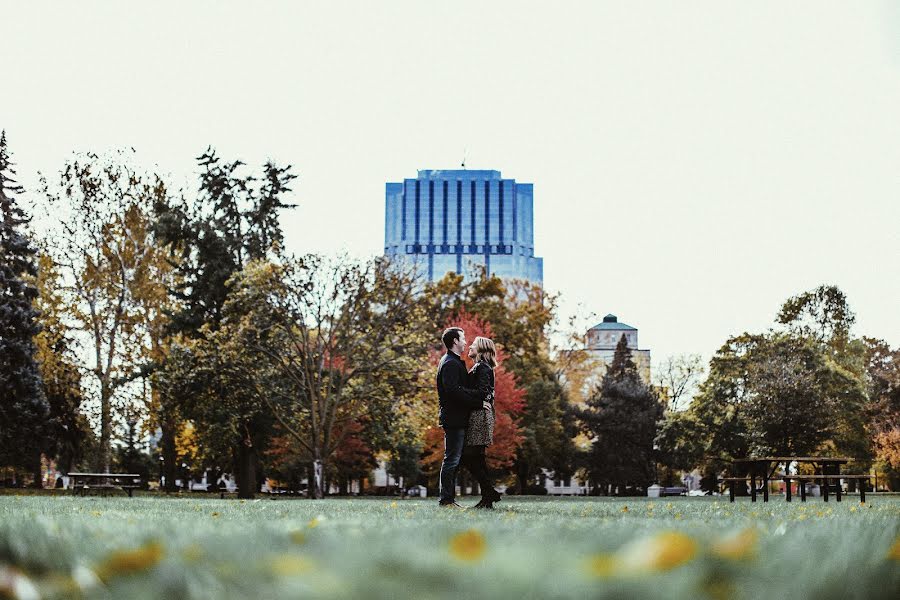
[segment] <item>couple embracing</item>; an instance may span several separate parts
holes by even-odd
[[[439,422],[444,431],[445,451],[440,473],[440,507],[461,507],[455,501],[456,477],[460,465],[465,466],[476,480],[482,490],[482,499],[473,508],[492,509],[494,503],[500,500],[501,494],[495,490],[488,474],[485,455],[486,447],[492,443],[495,419],[494,404],[494,368],[496,364],[496,349],[493,340],[477,336],[468,349],[467,354],[475,363],[473,368],[468,372],[461,356],[466,350],[465,332],[461,328],[453,327],[444,330],[442,340],[447,351],[440,361],[437,372],[437,386],[440,407]]]

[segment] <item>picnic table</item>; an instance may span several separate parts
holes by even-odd
[[[842,494],[841,479],[869,480],[870,475],[849,475],[840,473],[841,466],[847,464],[852,459],[844,457],[777,457],[752,457],[733,460],[732,475],[724,480],[729,483],[729,498],[732,503],[735,498],[735,484],[739,481],[750,481],[751,501],[757,502],[757,478],[762,483],[763,501],[768,503],[769,495],[768,484],[781,464],[785,464],[785,473],[777,478],[784,480],[786,487],[786,501],[791,502],[791,480],[797,480],[802,501],[806,500],[805,486],[807,481],[818,480],[822,481],[823,499],[828,502],[829,488],[834,484],[836,499],[840,503]],[[787,475],[787,466],[792,462],[812,464],[815,474],[811,475]],[[861,481],[860,492],[861,502],[865,502],[865,481]],[[746,470],[749,475],[737,476],[733,474]]]
[[[115,489],[121,489],[127,493],[130,498],[133,494],[133,490],[140,487],[139,479],[142,477],[138,474],[116,473],[68,473],[73,489],[73,493],[76,494],[80,491],[83,496],[88,491],[94,489],[104,490]],[[77,483],[81,479],[81,486]],[[138,483],[134,483],[137,479]]]

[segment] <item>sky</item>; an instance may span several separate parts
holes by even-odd
[[[196,188],[196,157],[210,144],[224,157],[258,165],[269,159],[295,167],[294,210],[282,216],[288,248],[296,252],[340,252],[367,257],[383,252],[385,182],[415,177],[417,170],[451,168],[498,169],[508,178],[535,184],[535,253],[544,257],[545,289],[561,294],[560,314],[615,313],[621,321],[639,328],[640,346],[652,350],[654,362],[682,352],[710,356],[731,334],[768,329],[784,299],[822,284],[839,285],[857,316],[855,332],[900,345],[900,5],[887,0],[848,2],[799,1],[591,2],[153,2],[28,3],[0,0],[0,119],[22,182],[33,192],[40,173],[53,177],[73,152],[135,148],[137,161],[166,175],[175,185]]]

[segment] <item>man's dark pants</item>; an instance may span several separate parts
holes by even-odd
[[[464,446],[466,429],[464,428],[444,427],[445,451],[440,473],[440,503],[450,503],[455,501],[456,478],[459,467]]]

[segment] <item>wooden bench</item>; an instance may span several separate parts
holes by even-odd
[[[126,492],[129,497],[133,497],[133,490],[141,487],[140,483],[135,483],[135,479],[139,481],[141,476],[137,474],[107,473],[68,473],[74,493],[84,495],[90,490],[99,490],[103,491],[115,489],[120,489]],[[80,485],[77,483],[80,478],[82,481]],[[93,485],[91,481],[98,481]],[[126,480],[125,483],[118,480]]]
[[[769,495],[769,482],[776,478],[776,471],[779,465],[783,464],[786,473],[792,463],[811,464],[818,474],[808,478],[831,479],[841,479],[840,468],[852,460],[846,457],[831,457],[825,456],[809,457],[775,456],[773,457],[758,457],[738,458],[733,460],[731,473],[746,473],[745,475],[728,477],[724,479],[729,485],[729,493],[730,501],[734,503],[735,495],[734,488],[737,481],[749,481],[751,501],[757,502],[757,488],[756,481],[759,480],[762,484],[763,501],[768,503]],[[786,477],[786,474],[778,474],[778,478]]]
[[[837,474],[819,475],[786,475],[781,477],[786,486],[786,501],[791,502],[791,480],[797,480],[802,503],[806,501],[806,482],[812,480],[824,480],[825,484],[822,486],[823,494],[823,500],[827,503],[829,494],[830,481],[837,480],[837,484],[835,492],[836,501],[840,502],[842,497],[841,479],[850,479],[863,480],[859,488],[860,492],[860,502],[865,503],[865,482],[873,477],[869,475]]]
[[[735,502],[735,483],[740,481],[741,482],[751,482],[751,476],[745,476],[743,477],[727,477],[722,479],[723,482],[727,482],[729,487],[729,498],[730,502]],[[751,485],[755,485],[755,477],[754,479]],[[768,498],[766,493],[765,499],[767,502]],[[753,494],[753,498],[755,502],[755,494]]]

